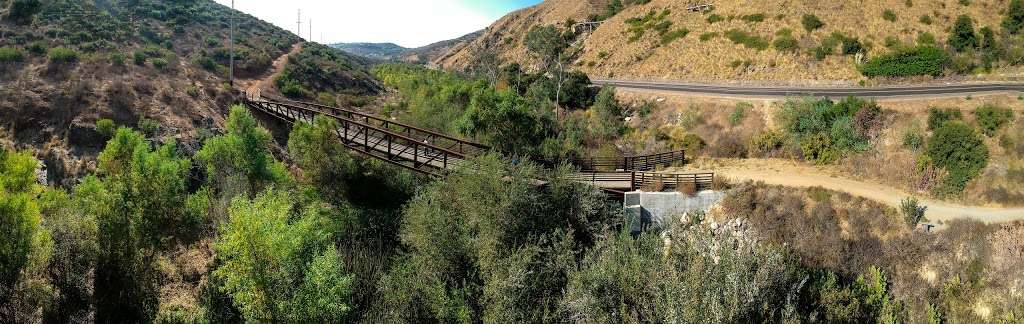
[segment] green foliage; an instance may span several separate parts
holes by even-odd
[[[529,101],[511,92],[485,92],[473,97],[464,115],[457,122],[458,128],[460,132],[482,140],[502,152],[525,154],[531,154],[549,134],[550,130],[546,127],[545,116],[536,111],[535,106]]]
[[[988,149],[977,132],[967,124],[956,121],[951,121],[943,124],[937,128],[928,143],[926,154],[936,166],[943,168],[949,173],[938,190],[939,195],[957,195],[961,193],[968,182],[979,174],[987,166],[989,155]]]
[[[325,116],[317,115],[311,124],[303,123],[296,123],[288,138],[288,152],[294,163],[302,169],[301,180],[322,193],[330,201],[338,201],[347,190],[347,184],[356,171],[356,164],[348,154],[347,150],[340,142],[336,132],[339,127],[338,121]]]
[[[311,207],[297,210],[290,195],[281,191],[269,190],[251,201],[240,196],[231,203],[229,221],[214,244],[221,263],[213,274],[223,281],[222,289],[231,295],[234,303],[247,321],[332,322],[344,317],[350,309],[349,301],[353,277],[345,274],[342,262],[331,241],[326,211]]]
[[[162,58],[154,58],[152,61],[153,66],[157,69],[162,71],[167,69],[169,63],[166,59]]]
[[[278,77],[275,81],[276,85],[281,92],[281,93],[290,98],[301,98],[305,96],[306,92],[299,82],[292,79],[286,77],[282,75]]]
[[[953,47],[958,52],[962,52],[979,47],[979,41],[974,29],[974,23],[970,16],[964,15],[960,15],[957,19],[947,41],[949,45]]]
[[[889,54],[879,56],[871,59],[860,67],[861,74],[870,77],[884,76],[882,77],[905,77],[923,75],[940,76],[944,67],[950,62],[950,58],[946,52],[939,48],[931,46],[917,46],[917,47],[906,49],[901,49]]]
[[[702,42],[705,42],[719,36],[719,33],[715,32],[707,32],[705,33],[704,33],[699,36],[699,40]]]
[[[634,42],[640,39],[650,30],[654,30],[664,41],[672,26],[673,22],[665,18],[672,12],[666,8],[660,12],[651,9],[646,15],[640,17],[636,17],[626,20],[626,24],[629,25],[627,32],[631,34],[628,41]],[[687,30],[683,36],[689,31]],[[684,28],[679,31],[687,29]]]
[[[141,118],[138,123],[138,127],[139,131],[143,133],[147,137],[152,138],[156,136],[160,130],[160,124],[156,121],[151,119],[145,118]]]
[[[11,20],[19,24],[27,24],[31,22],[36,14],[40,12],[42,8],[42,4],[40,0],[11,0],[8,8],[6,18]]]
[[[920,149],[924,147],[925,141],[925,137],[919,126],[914,126],[905,131],[903,135],[902,144],[905,147],[909,149],[916,150]]]
[[[73,49],[61,47],[56,47],[58,48],[53,48],[48,51],[48,56],[50,61],[54,63],[73,63],[78,61],[79,57],[79,53]]]
[[[802,25],[807,32],[812,32],[823,27],[824,23],[817,16],[813,14],[804,14],[801,19]]]
[[[741,20],[752,23],[764,22],[765,16],[762,12],[757,14],[753,14],[740,16]]]
[[[528,32],[524,40],[524,44],[529,51],[539,59],[544,65],[546,70],[559,61],[563,51],[569,46],[568,42],[558,30],[555,26],[533,26]]]
[[[753,105],[748,102],[742,102],[738,103],[729,117],[729,121],[732,126],[736,126],[740,124],[745,118],[749,110],[753,109]]]
[[[0,305],[10,307],[7,302],[16,290],[16,285],[22,278],[23,270],[28,267],[37,266],[30,263],[46,261],[38,259],[49,256],[33,255],[45,251],[38,251],[49,239],[49,233],[40,227],[40,211],[35,196],[40,190],[36,182],[35,172],[38,162],[28,153],[8,153],[0,150],[0,233],[5,238],[0,246],[0,298]]]
[[[741,30],[735,29],[731,29],[725,32],[726,37],[736,44],[742,44],[748,48],[755,49],[759,51],[767,49],[771,41],[757,35],[753,35]]]
[[[726,18],[722,16],[717,14],[711,14],[707,16],[706,21],[710,24],[712,24],[726,20],[724,19]]]
[[[926,25],[931,25],[933,24],[933,20],[931,16],[927,15],[923,15],[919,17],[919,22]]]
[[[206,168],[208,182],[224,196],[229,197],[244,193],[252,195],[274,184],[287,180],[287,172],[282,164],[276,161],[269,151],[270,135],[266,129],[261,128],[245,108],[241,106],[233,106],[226,123],[227,134],[206,140],[202,148],[195,156]]]
[[[0,47],[0,63],[8,63],[21,62],[25,60],[24,53],[20,49],[12,47]]]
[[[686,28],[682,28],[666,33],[661,36],[661,44],[666,45],[671,43],[680,38],[686,37],[690,32],[690,30]]]
[[[561,167],[552,178],[541,175],[531,163],[505,164],[500,156],[490,155],[473,160],[474,167],[456,170],[453,175],[427,185],[405,208],[400,237],[408,253],[378,284],[381,296],[371,316],[383,322],[438,321],[470,322],[476,320],[487,322],[550,322],[563,318],[555,312],[560,306],[568,275],[575,263],[574,252],[592,246],[605,227],[622,221],[614,206],[603,202],[603,194],[584,185],[561,179],[570,170]],[[544,188],[534,186],[532,178],[554,179]]]
[[[831,163],[850,152],[865,150],[870,145],[869,141],[874,133],[880,128],[880,108],[873,102],[850,97],[838,102],[827,100],[816,100],[788,101],[779,112],[778,118],[785,131],[796,140],[806,159],[822,164]]]
[[[882,14],[882,18],[890,22],[895,22],[897,19],[895,12],[890,9],[885,9]]]
[[[946,108],[944,109],[933,107],[929,109],[927,125],[929,130],[933,130],[937,129],[947,122],[957,120],[962,120],[962,112],[956,108]]]
[[[347,94],[355,96],[375,94],[381,89],[372,79],[367,62],[360,58],[350,55],[339,50],[315,43],[303,43],[302,48],[299,53],[290,57],[284,69],[275,81],[275,85],[287,96],[294,98],[302,98],[315,99],[314,96],[322,92]],[[262,73],[272,66],[272,60],[265,54],[251,54],[249,59],[240,68],[242,73],[257,75]],[[218,61],[221,65],[227,65],[226,61],[222,62]]]
[[[799,41],[792,36],[784,35],[775,38],[773,45],[775,49],[781,52],[795,52],[799,50]]]
[[[842,53],[845,55],[853,55],[864,52],[865,50],[863,46],[860,41],[856,38],[844,37],[842,41]]]
[[[928,206],[921,206],[915,197],[908,197],[908,198],[901,200],[900,211],[902,214],[907,225],[912,229],[916,228],[921,221],[927,221],[924,216]]]
[[[1000,128],[1013,120],[1014,114],[1012,110],[994,105],[985,105],[975,110],[974,114],[982,132],[987,136],[992,137]]]
[[[923,32],[918,35],[916,42],[920,46],[936,46],[938,43],[934,35],[928,32]]]
[[[95,123],[95,127],[96,131],[108,139],[113,137],[114,133],[117,131],[117,127],[113,121],[109,119],[100,119]]]
[[[144,53],[139,51],[135,51],[134,53],[133,51],[133,62],[137,65],[141,66],[145,64],[145,63],[148,59],[147,55]]]
[[[593,108],[591,116],[592,120],[591,125],[591,133],[597,137],[606,140],[611,140],[621,135],[625,128],[623,124],[623,111],[622,106],[615,97],[615,87],[604,87],[598,95]]]
[[[1002,26],[1005,32],[1016,35],[1024,28],[1024,0],[1010,0],[1002,22]]]
[[[111,53],[109,57],[109,60],[113,66],[124,66],[126,57],[121,53]]]

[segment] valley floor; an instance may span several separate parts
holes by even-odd
[[[717,176],[723,177],[735,182],[748,181],[759,181],[769,184],[796,187],[812,187],[817,186],[877,201],[893,207],[898,208],[902,199],[916,195],[895,188],[843,177],[839,172],[825,167],[811,166],[796,161],[777,159],[699,159],[685,169],[713,170]],[[955,219],[968,218],[990,223],[1024,220],[1024,208],[1001,208],[982,206],[969,206],[929,199],[920,199],[923,206],[929,207],[925,215],[931,222],[939,224]]]

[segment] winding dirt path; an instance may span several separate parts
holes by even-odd
[[[802,164],[794,161],[774,159],[748,159],[744,160],[728,159],[716,159],[699,162],[696,168],[712,170],[718,175],[734,181],[759,181],[769,184],[796,187],[810,187],[817,186],[873,200],[898,208],[902,199],[915,195],[903,191],[892,187],[836,176],[824,168]],[[969,218],[988,223],[1010,222],[1024,219],[1024,208],[1008,208],[969,206],[918,197],[922,205],[927,206],[926,217],[932,222],[943,222],[954,219]]]
[[[265,73],[263,77],[254,79],[238,79],[236,82],[238,87],[245,90],[246,94],[252,97],[259,97],[263,90],[271,88],[273,85],[274,80],[283,70],[289,59],[292,55],[297,55],[303,48],[303,42],[298,42],[292,46],[291,50],[283,55],[274,60],[269,73]]]

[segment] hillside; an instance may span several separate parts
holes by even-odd
[[[0,76],[0,118],[3,122],[0,140],[17,149],[33,149],[46,164],[52,180],[72,179],[94,168],[94,159],[106,138],[94,128],[97,120],[110,119],[116,124],[133,127],[145,124],[154,138],[173,137],[190,150],[197,146],[196,138],[220,128],[234,93],[227,84],[229,57],[228,37],[230,9],[209,0],[181,1],[129,0],[83,1],[60,0],[39,2],[28,0],[18,0],[16,6],[0,1]],[[249,15],[237,13],[236,78],[255,79],[266,77],[274,60],[288,52],[302,38]],[[352,64],[333,66],[335,70],[366,70],[361,60]],[[370,78],[366,73],[356,73],[358,78]],[[373,84],[366,80],[352,84]]]
[[[471,64],[476,54],[484,49],[496,51],[506,62],[531,63],[523,41],[530,26],[556,24],[566,31],[565,21],[581,21],[600,15],[610,16],[591,33],[580,31],[570,42],[575,42],[579,50],[572,58],[573,63],[592,77],[708,81],[794,83],[855,83],[866,78],[858,70],[858,63],[919,45],[934,45],[946,50],[951,56],[937,76],[954,76],[958,79],[1005,79],[1020,76],[1021,69],[1010,65],[1020,62],[1021,42],[1018,35],[1005,31],[1002,24],[1009,0],[937,1],[877,0],[858,2],[828,2],[793,0],[714,2],[714,10],[702,13],[688,11],[686,2],[663,0],[631,5],[626,0],[620,11],[607,13],[603,1],[549,0],[537,6],[511,13],[488,28],[482,37],[468,45],[455,49],[435,62],[447,68],[462,69]],[[950,33],[961,14],[971,18],[976,48],[956,51],[950,39]],[[988,47],[983,27],[989,27],[996,44]]]
[[[330,45],[330,47],[342,50],[348,53],[372,59],[401,61],[411,63],[422,64],[434,61],[443,55],[449,52],[452,48],[474,40],[481,35],[484,31],[478,31],[454,39],[441,41],[417,48],[407,48],[391,43],[339,43]]]
[[[385,60],[393,58],[408,50],[407,48],[391,43],[338,43],[336,44],[331,44],[330,47],[344,51],[348,53],[365,57]]]

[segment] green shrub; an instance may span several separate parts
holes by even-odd
[[[156,136],[160,129],[160,124],[156,121],[151,119],[145,118],[141,118],[138,123],[138,127],[139,131],[147,137],[151,138]]]
[[[746,68],[752,65],[753,61],[749,59],[736,59],[738,60],[734,60],[728,65],[732,68],[737,68],[741,67]]]
[[[772,131],[767,131],[765,132],[753,137],[748,145],[749,153],[751,157],[765,157],[770,156],[775,152],[780,150],[784,147],[786,139],[785,135],[783,133]]]
[[[923,15],[919,18],[919,22],[926,25],[931,25],[933,24],[933,20],[931,16],[927,15]]]
[[[112,120],[108,119],[101,119],[95,122],[95,130],[99,133],[107,138],[112,138],[117,128],[116,124]]]
[[[1014,114],[1012,110],[1005,108],[992,105],[984,105],[973,112],[979,125],[983,133],[989,137],[994,136],[996,131],[1003,126],[1012,121]]]
[[[933,164],[946,170],[947,176],[940,187],[935,190],[941,195],[956,195],[962,193],[967,183],[979,174],[988,164],[989,152],[980,135],[975,130],[965,123],[957,121],[951,121],[944,124],[935,130],[934,134],[929,141],[926,152]]]
[[[123,66],[125,63],[125,58],[124,54],[120,53],[114,53],[110,54],[109,59],[112,65],[119,66]]]
[[[920,46],[934,46],[932,47],[939,45],[934,35],[928,32],[923,32],[918,35],[916,43]]]
[[[891,22],[895,22],[897,19],[895,12],[890,9],[887,9],[883,11],[882,15],[883,19],[884,19]]]
[[[726,20],[725,19],[725,18],[717,14],[711,14],[707,16],[706,21],[710,24],[712,24]]]
[[[12,47],[2,47],[0,50],[0,63],[5,63],[22,62],[25,58],[24,53],[20,49]]]
[[[166,59],[162,58],[154,58],[152,61],[153,66],[157,69],[160,70],[165,70],[168,66],[169,62]]]
[[[763,22],[765,18],[765,16],[762,12],[757,14],[753,14],[741,16],[741,20],[742,20],[753,23],[759,22]]]
[[[782,35],[776,38],[773,43],[773,47],[778,51],[783,52],[796,52],[799,48],[799,44],[798,40],[791,36]]]
[[[7,18],[20,24],[26,24],[32,21],[34,16],[41,10],[42,6],[40,0],[12,0],[8,9]]]
[[[960,15],[957,19],[948,39],[948,44],[959,52],[961,52],[978,47],[979,41],[976,32],[975,34],[973,19],[966,15]]]
[[[744,119],[746,117],[747,111],[753,109],[753,105],[748,102],[742,102],[737,104],[733,111],[730,115],[729,119],[731,126],[736,126],[740,124]]]
[[[133,54],[133,60],[135,64],[141,66],[145,64],[148,58],[146,54],[140,51],[135,51]]]
[[[814,47],[810,50],[810,54],[818,60],[824,60],[828,56],[833,54],[834,47],[824,46],[826,45],[822,45]]]
[[[940,127],[948,121],[962,120],[962,114],[960,110],[955,108],[948,108],[942,109],[933,107],[929,109],[929,114],[927,124],[929,130],[934,130]]]
[[[806,14],[802,16],[802,24],[805,30],[809,32],[813,32],[815,30],[822,28],[824,24],[816,15],[810,14]]]
[[[25,48],[32,53],[37,55],[41,55],[46,53],[48,49],[47,43],[42,41],[36,41],[31,43]]]
[[[887,36],[884,40],[884,44],[887,48],[895,50],[901,49],[903,47],[903,43],[897,38],[894,36]]]
[[[860,41],[856,38],[845,37],[842,41],[842,49],[844,55],[854,55],[863,52],[864,48]]]
[[[1006,11],[1005,16],[1002,22],[1003,29],[1010,34],[1018,34],[1024,27],[1024,0],[1011,0]]]
[[[730,29],[725,34],[726,37],[736,44],[741,44],[748,48],[755,49],[759,51],[767,49],[770,43],[768,40],[757,35],[752,35],[744,31],[736,29]]]
[[[912,229],[916,228],[921,221],[928,221],[924,217],[927,207],[920,205],[918,200],[914,197],[910,197],[905,199],[901,200],[900,210],[907,225]]]
[[[59,47],[50,49],[48,53],[49,60],[54,63],[73,63],[78,61],[79,57],[79,53],[73,49],[67,48]]]
[[[666,45],[671,43],[677,39],[687,36],[691,32],[685,28],[680,29],[666,33],[661,36],[661,44]]]
[[[699,36],[699,40],[702,42],[705,42],[719,36],[719,33],[715,32],[707,32],[705,33],[704,33]]]
[[[918,46],[914,48],[899,50],[893,53],[879,56],[871,59],[859,68],[863,75],[870,77],[882,76],[887,77],[903,77],[923,75],[938,76],[943,72],[943,69],[950,61],[948,54],[940,48],[928,46]]]

